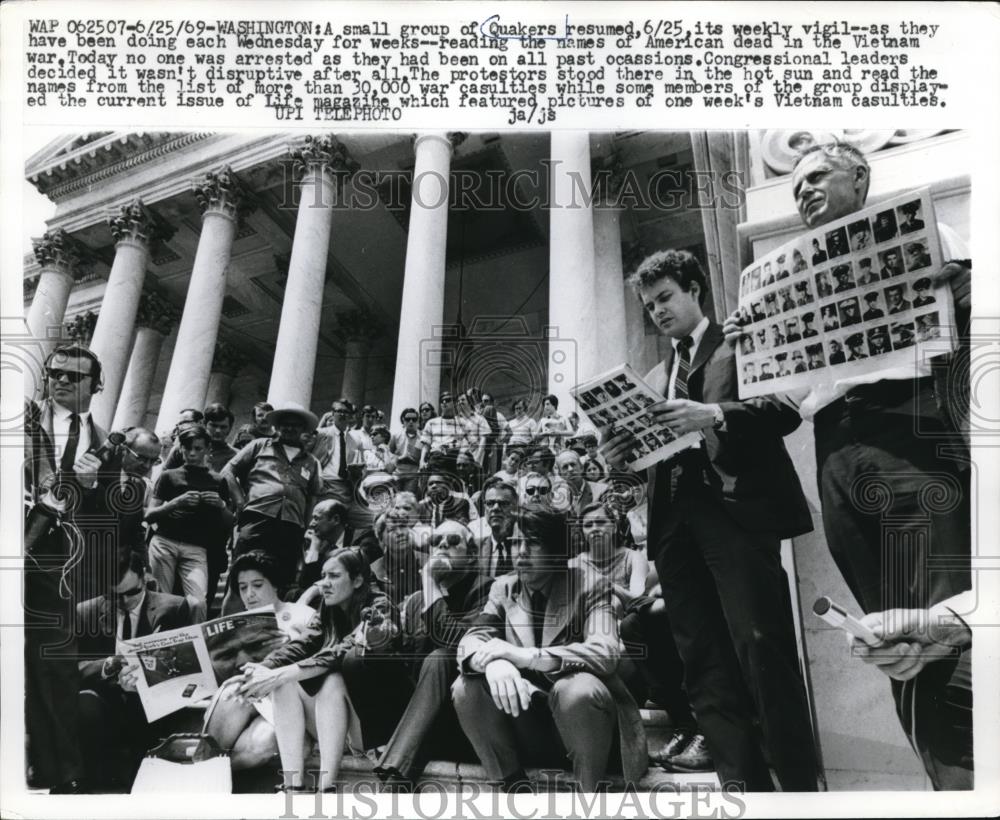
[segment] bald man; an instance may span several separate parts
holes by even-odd
[[[552,506],[562,512],[579,515],[583,509],[600,498],[608,488],[608,484],[587,481],[584,476],[582,458],[574,451],[568,450],[560,453],[556,458],[555,469],[557,478],[553,481],[552,496]]]

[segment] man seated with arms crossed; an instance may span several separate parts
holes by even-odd
[[[891,662],[881,667],[890,675],[899,718],[936,789],[972,789],[973,783],[971,636],[950,654],[939,653],[929,635],[914,641],[904,640],[910,633],[893,614],[901,610],[918,612],[924,621],[949,599],[960,603],[971,586],[970,470],[962,455],[947,457],[948,446],[962,451],[968,412],[968,386],[968,358],[959,355],[875,371],[860,376],[817,382],[811,389],[788,396],[804,419],[814,421],[816,460],[825,534],[830,553],[870,623],[887,624],[883,635],[890,647],[876,650]],[[870,168],[862,153],[848,143],[817,145],[802,153],[792,174],[792,191],[803,224],[811,230],[864,208],[870,181]],[[962,334],[969,325],[971,302],[971,261],[960,238],[947,225],[937,224],[945,264],[931,279],[951,287],[956,307],[956,325]],[[887,503],[876,513],[854,501],[874,475]],[[883,536],[882,521],[912,522],[913,531],[890,542]],[[906,677],[893,675],[896,654],[918,659]],[[742,333],[738,311],[726,320],[725,334],[733,345]],[[928,498],[944,486],[954,503],[930,506]],[[933,561],[948,561],[948,569],[930,570]],[[966,630],[954,629],[951,635],[967,635]]]
[[[647,770],[646,742],[638,709],[616,673],[619,660],[617,613],[608,583],[581,569],[568,567],[568,534],[565,516],[546,510],[523,510],[513,539],[518,545],[514,572],[497,579],[491,587],[486,607],[458,647],[461,673],[452,690],[458,718],[489,778],[498,788],[509,789],[526,780],[524,766],[571,762],[574,778],[581,791],[594,792],[605,774],[617,724],[624,779],[635,784]]]
[[[456,649],[460,640],[485,606],[492,580],[479,572],[479,550],[468,527],[456,521],[446,521],[435,529],[431,539],[431,555],[421,574],[422,589],[408,596],[401,607],[402,623],[401,651],[412,661],[415,691],[375,770],[390,787],[410,789],[430,758],[438,755],[453,759],[465,742],[451,705],[450,688],[457,675]]]

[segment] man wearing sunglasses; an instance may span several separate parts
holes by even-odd
[[[398,489],[417,493],[419,482],[418,474],[422,449],[419,426],[419,414],[415,408],[406,408],[401,412],[400,419],[403,426],[402,430],[392,435],[389,445],[389,450],[396,458],[396,476]]]
[[[122,555],[118,580],[106,593],[80,603],[76,608],[75,630],[79,644],[80,692],[73,698],[79,702],[81,751],[86,762],[88,786],[95,789],[123,787],[127,790],[142,754],[153,738],[136,692],[136,670],[127,666],[116,652],[117,641],[140,637],[192,624],[188,601],[180,596],[148,590],[145,585],[144,560],[141,554],[133,552]]]
[[[101,364],[97,357],[84,347],[73,345],[56,348],[45,361],[44,399],[25,401],[25,429],[24,484],[26,508],[24,591],[25,619],[25,702],[27,731],[31,738],[27,761],[33,773],[32,784],[63,794],[83,789],[83,763],[79,753],[76,733],[79,674],[74,656],[76,646],[72,630],[74,601],[97,595],[111,578],[89,578],[90,572],[67,561],[78,539],[86,539],[88,527],[81,529],[72,522],[77,516],[96,509],[103,494],[97,487],[102,461],[96,454],[108,435],[90,416],[91,399],[101,386]],[[45,653],[46,647],[61,647],[57,653]],[[107,536],[97,536],[100,543],[108,543]]]
[[[456,521],[446,521],[434,530],[431,539],[431,554],[421,573],[421,589],[406,598],[401,608],[404,626],[402,649],[411,659],[416,688],[407,708],[374,771],[391,787],[406,789],[418,778],[428,759],[439,756],[454,759],[457,750],[466,744],[451,705],[450,688],[457,676],[456,650],[458,643],[484,607],[493,579],[479,574],[479,550],[468,527]]]

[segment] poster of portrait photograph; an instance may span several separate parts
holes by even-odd
[[[747,322],[737,350],[741,398],[770,394],[901,366],[916,366],[929,356],[943,354],[953,348],[954,309],[949,288],[935,288],[931,277],[943,264],[930,190],[922,189],[894,197],[809,232],[755,261],[741,272],[739,306]],[[774,275],[760,274],[773,269]]]

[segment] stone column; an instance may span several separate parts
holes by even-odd
[[[81,246],[62,229],[55,229],[46,232],[41,238],[32,240],[35,255],[41,268],[33,299],[27,313],[26,321],[32,338],[38,342],[43,355],[47,356],[56,345],[60,335],[66,308],[81,257]]]
[[[92,416],[99,425],[106,426],[111,423],[125,377],[146,267],[152,242],[168,233],[162,221],[138,200],[122,207],[107,220],[116,243],[116,252],[103,297],[99,317],[90,348],[101,360],[104,371],[104,389],[95,396],[91,405]]]
[[[242,367],[247,363],[247,359],[228,342],[219,340],[216,346],[204,406],[215,403],[219,403],[228,407],[230,402],[230,396],[234,379]]]
[[[308,408],[310,404],[318,344],[323,289],[325,283],[333,212],[331,207],[337,186],[342,186],[359,167],[349,156],[345,147],[332,134],[318,137],[307,137],[304,147],[292,151],[297,171],[303,172],[300,200],[267,400],[276,407],[289,402],[296,402]]]
[[[178,315],[176,309],[156,293],[146,292],[141,297],[136,322],[137,328],[128,367],[112,425],[113,429],[119,430],[131,426],[144,426],[151,392],[164,339],[169,335]]]
[[[363,406],[366,386],[368,359],[373,339],[378,335],[379,330],[373,317],[365,311],[357,310],[338,314],[338,321],[341,334],[345,339],[344,368],[340,396],[347,397],[358,406]]]
[[[595,276],[594,302],[600,327],[600,343],[597,348],[595,366],[597,372],[609,369],[626,361],[628,353],[625,296],[621,241],[621,219],[623,211],[616,205],[623,179],[623,168],[615,151],[595,164],[593,227],[594,232]]]
[[[594,302],[596,278],[593,211],[590,205],[591,177],[589,134],[585,132],[555,132],[551,133],[550,198],[549,333],[548,390],[560,399],[559,413],[565,417],[576,408],[568,389],[596,373],[596,349],[605,336],[597,324]]]
[[[657,333],[647,334],[647,322],[644,311],[636,294],[626,284],[625,289],[625,302],[627,353],[627,360],[640,374],[644,374],[654,366],[658,360],[657,347]],[[622,253],[624,271],[633,272],[648,254],[648,249],[639,241],[624,242]]]
[[[427,361],[423,353],[425,340],[431,339],[435,328],[443,323],[450,165],[452,152],[467,136],[461,133],[432,132],[419,134],[415,140],[415,163],[397,351],[390,420],[396,420],[405,407],[417,407],[422,400],[438,405],[441,363]]]
[[[238,222],[250,209],[249,195],[228,166],[219,171],[207,174],[204,179],[192,186],[203,214],[201,231],[177,338],[165,386],[156,429],[172,429],[181,410],[188,407],[204,407],[225,294],[227,272]]]

